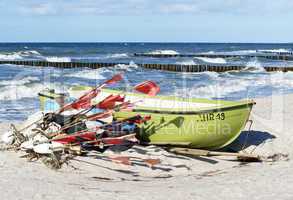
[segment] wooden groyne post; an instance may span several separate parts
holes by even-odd
[[[259,55],[245,55],[227,54],[159,54],[141,53],[134,53],[133,55],[137,57],[148,57],[163,58],[182,57],[195,57],[214,58],[262,58],[274,60],[284,60],[288,61],[289,60],[293,60],[293,55],[288,53],[289,54],[277,54]]]
[[[211,71],[216,72],[237,71],[242,70],[248,67],[245,66],[229,65],[230,66],[222,65],[203,65],[199,64],[193,65],[166,64],[153,64],[150,63],[146,64],[136,64],[139,66],[148,69],[163,70],[167,71],[180,72],[198,72]],[[120,64],[128,65],[130,63],[101,63],[69,62],[58,62],[38,61],[34,60],[14,61],[9,61],[1,60],[0,64],[8,64],[28,66],[45,67],[68,68],[89,68],[96,69],[104,67],[113,67]],[[268,72],[279,71],[287,72],[289,71],[293,71],[293,67],[288,67],[268,66],[263,68]]]

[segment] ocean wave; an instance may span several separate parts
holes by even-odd
[[[37,97],[39,91],[40,92],[43,88],[44,90],[44,85],[40,84],[36,83],[38,84],[24,85],[10,85],[0,88],[0,100],[18,100],[24,98],[28,98]]]
[[[202,61],[203,61],[207,63],[214,63],[221,64],[225,64],[227,63],[225,59],[223,58],[212,58],[200,57],[196,57],[194,58]]]
[[[206,52],[202,52],[198,54],[215,54],[217,52],[213,51],[208,51]]]
[[[162,55],[178,55],[179,53],[177,51],[173,50],[154,50],[156,51],[152,51],[146,54]]]
[[[71,58],[69,57],[46,57],[46,61],[51,62],[71,62]]]
[[[117,53],[115,54],[110,54],[105,57],[107,58],[126,58],[130,56],[126,53]]]
[[[199,72],[202,73],[204,75],[206,75],[212,79],[215,80],[219,77],[219,73],[218,72],[206,71],[204,72]]]
[[[255,91],[264,91],[263,88],[270,88],[270,92],[276,92],[292,90],[293,88],[293,72],[277,72],[273,73],[265,73],[260,76],[257,74],[252,74],[248,76],[239,76],[239,73],[236,77],[230,74],[228,79],[226,76],[218,76],[216,73],[214,78],[212,73],[210,77],[211,79],[207,82],[205,81],[202,86],[190,87],[185,88],[175,89],[175,95],[179,96],[201,98],[209,98],[207,99],[216,98],[225,98],[241,94],[242,98],[253,96],[255,95]],[[268,89],[265,90],[268,91]]]
[[[30,76],[19,80],[15,79],[11,80],[6,80],[0,81],[0,86],[15,85],[21,85],[28,84],[32,82],[38,81],[41,80],[37,77],[30,77]]]
[[[0,60],[19,60],[24,58],[18,54],[0,54]]]
[[[41,55],[38,51],[32,50],[25,50],[27,51],[22,51],[6,53],[1,53],[0,56],[0,60],[18,60],[23,59],[27,57],[38,57],[38,59]]]
[[[127,70],[125,71],[132,72],[135,68],[136,70],[139,66],[136,64],[134,64],[136,63],[132,61],[128,64],[118,64],[114,66],[116,69]]]
[[[255,60],[249,61],[246,65],[246,67],[242,70],[245,71],[252,71],[250,70],[255,71],[264,72],[265,70],[261,63],[262,62],[259,62],[256,58]]]
[[[272,86],[276,88],[291,89],[293,88],[293,72],[277,72],[270,74],[270,82]]]
[[[289,49],[285,49],[281,48],[279,49],[269,49],[257,50],[258,52],[265,53],[291,53],[293,52]]]
[[[63,83],[59,83],[51,82],[53,83],[47,82],[43,82],[45,83],[32,83],[24,85],[17,85],[19,84],[13,85],[7,85],[3,87],[0,87],[0,100],[6,100],[4,101],[15,100],[19,100],[25,98],[36,98],[38,97],[38,93],[43,90],[49,88],[61,91],[67,91],[68,89],[68,87],[67,86],[62,84]]]
[[[22,51],[16,52],[19,54],[25,56],[30,56],[34,55],[41,56],[41,53],[37,52],[39,51],[33,50],[25,50],[27,51]]]
[[[180,61],[176,62],[176,64],[181,65],[195,65],[197,64],[193,61],[195,60],[186,60],[184,61]]]
[[[206,85],[194,87],[193,88],[177,89],[175,90],[175,94],[178,96],[190,97],[197,98],[205,98],[209,99],[216,98],[221,98],[229,96],[229,94],[237,92],[245,91],[249,85],[248,81],[236,80],[231,80],[228,82],[222,81],[218,81],[215,83],[211,83]]]
[[[217,54],[232,55],[243,55],[250,54],[254,54],[258,51],[256,50],[252,50],[246,49],[248,50],[243,50],[227,51],[214,51],[202,52],[198,54]]]
[[[106,79],[106,77],[104,77],[101,73],[103,72],[102,69],[88,69],[80,71],[64,75],[66,77],[76,78],[80,78],[94,80],[99,80]]]

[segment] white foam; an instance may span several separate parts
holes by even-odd
[[[214,52],[211,54],[223,54],[227,55],[225,54],[232,55],[243,55],[250,54],[254,54],[258,51],[256,50],[251,50],[247,49],[249,50],[242,50],[230,51]]]
[[[215,54],[215,51],[209,51],[207,52],[202,52],[199,54]]]
[[[154,50],[156,51],[152,51],[147,54],[163,55],[176,55],[180,54],[176,51],[172,50]]]
[[[119,64],[115,65],[115,68],[118,69],[125,70],[130,72],[134,70],[132,69],[137,69],[138,68],[138,64],[137,66],[132,60],[129,64]]]
[[[236,92],[246,91],[247,89],[250,85],[250,81],[237,79],[233,80],[221,80],[220,78],[220,80],[214,83],[209,84],[205,86],[196,87],[192,88],[178,89],[175,91],[176,95],[200,98],[220,98],[225,97],[230,94]]]
[[[257,52],[256,50],[240,50],[238,51],[232,51],[232,53],[243,54],[253,54]]]
[[[17,52],[5,53],[0,54],[0,60],[19,60],[25,58],[23,57],[34,56],[38,56],[38,57],[42,55],[38,52],[34,50],[28,50],[26,51],[21,51]]]
[[[23,59],[23,57],[18,54],[0,54],[0,60],[16,60]]]
[[[269,49],[259,50],[257,51],[262,52],[277,53],[288,53],[292,52],[288,49],[285,49],[282,48],[278,49]]]
[[[32,83],[24,85],[17,84],[7,85],[3,87],[0,87],[0,100],[18,100],[24,98],[35,98],[37,97],[39,92],[47,88],[60,88],[61,91],[63,87],[64,92],[65,91],[68,89],[64,89],[66,86],[56,83],[52,82],[53,83],[47,82],[43,82],[45,83]]]
[[[51,62],[71,62],[71,58],[67,57],[46,57],[46,61]]]
[[[30,50],[26,51],[22,51],[18,52],[19,54],[24,55],[29,55],[27,56],[34,55],[41,56],[41,55],[38,51],[34,50]]]
[[[216,79],[219,77],[219,73],[210,71],[206,71],[204,72],[200,72],[198,73],[204,74],[215,80]]]
[[[273,87],[277,88],[281,88],[292,89],[293,87],[293,72],[285,72],[287,73],[281,72],[278,72],[270,74],[270,83]]]
[[[0,100],[18,100],[24,98],[28,98],[37,97],[38,93],[39,92],[45,88],[44,85],[40,84],[33,84],[28,86],[24,85],[9,85],[4,87],[0,89]]]
[[[223,58],[212,58],[200,57],[196,57],[194,58],[208,63],[212,63],[225,64],[227,63],[225,59]]]
[[[129,57],[127,53],[119,53],[115,54],[111,54],[105,57],[108,58],[125,58]]]
[[[32,77],[28,76],[30,77],[26,77],[20,80],[14,79],[16,80],[6,80],[0,81],[0,86],[13,85],[22,85],[30,83],[34,81],[37,81],[41,80],[37,77]]]
[[[265,71],[265,70],[261,63],[256,59],[255,59],[251,61],[246,64],[246,68],[243,70],[251,70],[258,71],[262,72]]]
[[[106,78],[101,74],[101,70],[99,69],[93,70],[95,69],[86,69],[88,70],[84,70],[76,72],[75,72],[68,74],[65,75],[65,77],[70,77],[81,78],[95,80],[101,80]]]
[[[195,60],[185,60],[187,61],[182,61],[176,62],[176,64],[183,65],[193,65],[197,64],[193,61]]]
[[[182,96],[200,98],[224,98],[232,95],[239,92],[242,93],[246,93],[248,97],[251,89],[254,90],[257,88],[264,88],[268,87],[269,88],[276,89],[276,91],[280,91],[289,89],[293,89],[293,72],[276,72],[270,73],[263,74],[259,77],[256,73],[249,76],[235,76],[229,75],[229,80],[226,76],[224,77],[218,77],[220,76],[215,77],[213,81],[203,86],[191,87],[193,88],[177,89],[175,91],[176,96]],[[252,94],[255,92],[253,90]]]

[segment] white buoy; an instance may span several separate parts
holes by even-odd
[[[52,144],[46,143],[42,144],[40,144],[33,147],[34,152],[41,154],[49,154],[53,153],[52,146]]]
[[[12,131],[9,131],[5,133],[1,136],[1,141],[7,145],[10,145],[14,142],[15,138],[15,137]]]
[[[23,150],[25,151],[28,150],[32,150],[34,145],[33,143],[35,143],[31,140],[27,141],[26,141],[22,143],[20,147],[22,151]]]

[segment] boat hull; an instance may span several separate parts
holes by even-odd
[[[236,139],[244,128],[249,118],[252,108],[255,103],[252,101],[237,102],[200,99],[185,99],[166,96],[150,97],[143,95],[131,93],[124,93],[129,97],[133,97],[132,101],[142,100],[142,104],[129,111],[122,111],[114,113],[114,117],[118,120],[131,117],[136,115],[151,116],[151,120],[141,125],[138,134],[142,141],[149,144],[162,145],[167,145],[186,146],[194,148],[209,149],[213,150],[225,147]],[[90,88],[86,87],[75,87],[71,92],[70,97],[78,97]],[[104,95],[99,95],[101,99],[97,99],[92,103],[97,103],[106,96],[110,94],[118,94],[122,91],[108,90],[103,90]],[[41,105],[46,105],[46,99],[55,99],[49,94],[44,94],[40,94]],[[146,107],[150,101],[156,102],[156,107]],[[166,104],[172,104],[170,110]]]
[[[142,125],[141,124],[139,136],[142,140],[149,143],[159,145],[173,145],[188,146],[193,148],[216,149],[222,148],[233,142],[238,137],[245,126],[250,114],[253,104],[245,104],[236,106],[220,109],[186,113],[173,112],[153,112],[146,110],[134,110],[131,112],[119,112],[114,115],[118,119],[126,118],[138,114],[145,116],[151,116],[151,120]]]

